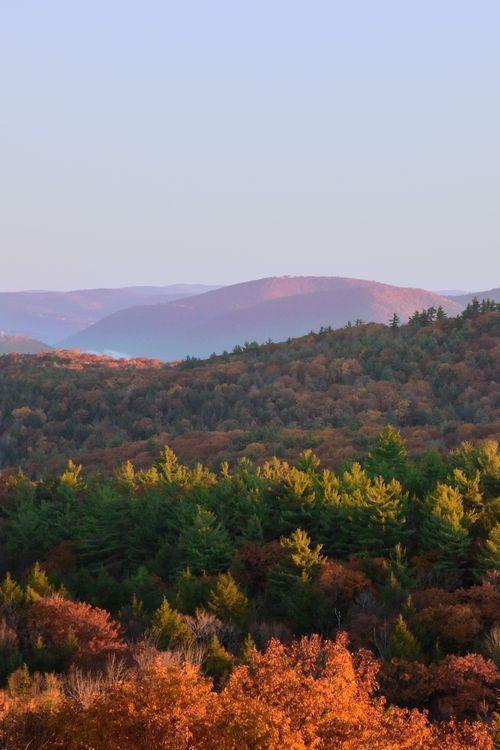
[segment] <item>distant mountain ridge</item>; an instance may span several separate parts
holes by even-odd
[[[52,347],[38,340],[27,337],[6,335],[6,334],[0,331],[0,355],[16,353],[23,354],[36,354],[42,352],[47,352],[52,351]]]
[[[395,312],[404,323],[415,310],[441,305],[449,315],[457,315],[463,309],[459,303],[426,290],[397,287],[374,281],[340,277],[286,276],[265,278],[224,287],[199,295],[167,303],[135,307],[117,312],[102,319],[85,330],[62,341],[60,346],[96,352],[115,350],[134,356],[149,356],[168,360],[184,358],[188,355],[203,357],[230,348],[247,340],[262,342],[270,338],[278,340],[301,335],[324,326],[340,327],[358,318],[368,321],[385,322]]]
[[[451,298],[456,302],[464,306],[464,307],[471,303],[474,298],[477,298],[480,302],[484,299],[488,299],[492,300],[496,302],[500,302],[500,287],[496,287],[489,290],[477,292],[473,292],[465,294],[459,295],[453,295]]]
[[[14,335],[22,335],[44,340],[52,344],[85,328],[111,313],[140,304],[151,304],[170,301],[217,288],[212,286],[196,284],[176,284],[167,286],[139,286],[111,289],[105,288],[99,289],[75,290],[67,292],[41,291],[0,292],[0,329]]]

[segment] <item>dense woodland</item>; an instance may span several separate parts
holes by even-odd
[[[0,358],[3,469],[0,479],[0,746],[6,750],[56,748],[67,750],[307,750],[466,750],[492,750],[498,723],[496,705],[500,663],[500,457],[497,385],[499,311],[493,305],[473,303],[460,318],[449,320],[433,309],[416,314],[407,326],[354,325],[336,333],[328,330],[280,345],[252,346],[202,362],[190,360],[171,367],[149,361],[120,362],[67,353]],[[170,447],[156,448],[167,432],[173,443],[191,438],[210,463],[182,462]],[[137,444],[141,461],[111,462]],[[94,458],[87,467],[66,457],[87,451]],[[55,455],[54,467],[66,455],[65,467],[52,471],[46,462]],[[232,443],[217,442],[213,435],[228,434]]]
[[[21,473],[3,478],[0,535],[2,551],[0,670],[6,689],[1,722],[5,747],[50,747],[119,748],[128,736],[138,748],[258,748],[307,747],[378,748],[491,747],[500,651],[498,616],[500,609],[500,453],[497,441],[463,445],[443,457],[433,451],[412,461],[397,430],[386,427],[361,464],[353,462],[338,474],[323,468],[314,453],[306,450],[295,466],[275,458],[258,467],[244,458],[232,469],[225,463],[217,474],[199,465],[188,469],[167,449],[153,466],[137,472],[129,462],[112,475],[96,475],[83,480],[81,468],[71,462],[60,476],[34,482]],[[383,700],[398,708],[385,712]]]
[[[184,461],[202,460],[214,469],[224,460],[245,456],[259,461],[274,455],[295,460],[304,448],[312,448],[326,465],[336,468],[342,459],[363,454],[383,425],[389,423],[401,429],[413,453],[430,447],[451,448],[463,441],[497,437],[500,430],[498,380],[500,312],[496,303],[471,304],[459,318],[446,319],[433,309],[414,315],[409,325],[354,325],[338,331],[326,330],[280,344],[246,345],[206,361],[191,359],[173,366],[150,360],[117,361],[100,357],[64,352],[34,355],[0,356],[0,467],[22,466],[33,474],[64,466],[69,455],[82,461],[85,466],[113,466],[131,456],[140,467],[149,464],[167,441]]]

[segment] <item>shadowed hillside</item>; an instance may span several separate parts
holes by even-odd
[[[151,304],[168,301],[210,290],[215,287],[194,284],[179,284],[163,287],[130,287],[126,288],[78,290],[66,292],[42,291],[0,292],[0,328],[10,333],[34,337],[53,343],[82,329],[113,312],[136,305]]]

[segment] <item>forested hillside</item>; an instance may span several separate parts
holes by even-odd
[[[62,351],[0,357],[0,742],[3,749],[140,750],[333,750],[492,750],[498,723],[496,705],[500,663],[500,470],[498,381],[500,312],[497,303],[473,301],[458,318],[448,319],[441,308],[419,311],[402,327],[395,315],[389,325],[355,324],[336,331],[326,329],[280,344],[247,344],[205,361],[190,358],[173,365],[146,359],[126,361]]]
[[[149,469],[138,471],[128,462],[112,476],[83,479],[81,468],[70,462],[63,473],[34,483],[21,474],[3,478],[0,506],[1,582],[0,678],[8,685],[0,704],[0,737],[4,748],[92,748],[110,750],[163,748],[280,750],[284,748],[430,750],[491,750],[499,663],[500,453],[497,441],[463,445],[442,458],[432,452],[413,461],[398,433],[388,426],[370,448],[361,465],[350,461],[339,474],[323,468],[313,453],[306,450],[294,466],[275,458],[258,468],[245,459],[232,469],[225,463],[217,474],[199,465],[191,469],[181,464],[169,449]]]
[[[294,458],[306,447],[312,447],[329,467],[352,455],[360,455],[386,422],[400,427],[412,451],[457,446],[462,440],[495,437],[499,433],[498,365],[500,361],[500,313],[493,304],[471,306],[458,319],[436,318],[436,310],[416,315],[408,325],[355,325],[334,331],[328,329],[283,343],[258,346],[251,343],[205,361],[189,359],[173,367],[151,360],[119,361],[71,352],[57,352],[32,356],[0,356],[0,467],[22,465],[34,472],[64,464],[68,456],[82,456],[86,466],[111,466],[130,456],[143,465],[154,458],[165,441],[172,445],[183,460],[203,459],[214,467],[221,459],[245,456],[261,460],[272,455]]]

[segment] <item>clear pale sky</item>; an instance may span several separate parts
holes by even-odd
[[[45,288],[58,289],[150,283],[196,282],[227,283],[270,275],[297,274],[348,275],[434,289],[485,289],[500,283],[500,4],[499,0],[317,0],[157,0],[0,0],[0,289]]]

